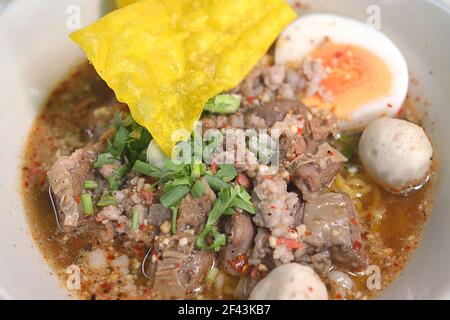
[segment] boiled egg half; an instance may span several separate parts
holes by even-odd
[[[327,92],[327,99],[318,93],[308,96],[304,94],[301,99],[306,106],[332,109],[340,121],[341,130],[357,130],[364,129],[368,123],[377,118],[385,116],[395,116],[400,111],[407,94],[409,80],[407,63],[401,52],[389,38],[379,31],[368,25],[355,20],[334,15],[322,14],[314,14],[298,18],[281,35],[276,43],[275,58],[276,64],[299,64],[309,60],[320,61],[325,72],[325,76],[319,81],[323,92]]]

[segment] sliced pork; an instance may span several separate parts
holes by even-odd
[[[309,232],[305,238],[305,242],[314,247],[319,252],[329,249],[333,261],[343,265],[355,268],[366,266],[367,258],[363,246],[361,238],[361,229],[355,209],[350,197],[344,193],[324,193],[310,200],[306,203],[304,215],[304,222]]]
[[[302,193],[303,198],[307,198],[310,194],[318,192],[325,186],[330,184],[339,171],[342,166],[347,160],[342,154],[327,143],[324,143],[318,147],[317,153],[313,155],[303,155],[294,160],[290,166],[289,169],[292,181]]]
[[[177,223],[177,227],[180,230],[193,229],[197,232],[201,231],[202,228],[206,220],[208,213],[211,211],[213,203],[216,199],[216,195],[210,187],[205,179],[200,180],[205,185],[205,190],[202,196],[198,198],[196,198],[189,194],[183,198],[180,204],[178,214]]]
[[[214,259],[214,254],[209,251],[199,251],[194,248],[195,236],[187,233],[180,233],[171,237],[168,245],[164,245],[153,253],[150,269],[154,278],[153,283],[153,290],[165,298],[180,299],[202,286],[207,273],[211,267]]]
[[[83,209],[79,199],[82,189],[83,181],[95,178],[94,175],[93,165],[96,160],[97,156],[103,148],[103,143],[91,145],[77,150],[69,156],[60,157],[53,165],[47,173],[50,186],[54,199],[59,210],[61,225],[68,228],[76,227],[83,217]]]
[[[229,217],[225,223],[224,230],[227,237],[227,245],[221,250],[221,259],[226,271],[232,275],[241,276],[243,270],[237,269],[234,262],[238,257],[247,255],[247,251],[252,247],[255,230],[250,216],[243,213],[237,213],[234,215]]]

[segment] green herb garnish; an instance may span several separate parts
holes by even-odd
[[[178,213],[179,203],[170,208],[172,212],[172,233],[175,234],[177,230],[177,217]]]
[[[218,231],[218,228],[215,226],[206,226],[196,239],[196,245],[199,249],[206,250],[213,250],[216,252],[220,251],[221,247],[226,244],[226,236]],[[207,239],[211,236],[213,240],[211,245],[207,245]]]
[[[221,165],[219,170],[217,171],[216,176],[226,182],[229,182],[233,180],[237,175],[237,171],[233,165],[229,164],[223,164],[225,165]]]
[[[236,112],[240,105],[241,101],[240,97],[234,95],[224,94],[220,94],[213,98],[208,101],[203,110],[214,113],[227,114],[231,114]]]
[[[348,159],[351,159],[357,148],[359,139],[359,135],[355,133],[343,133],[334,142],[335,147]]]
[[[130,171],[129,166],[125,165],[122,165],[114,171],[108,179],[109,187],[111,191],[119,190],[120,180],[126,176],[129,171]]]
[[[122,155],[128,139],[129,131],[122,125],[120,125],[115,135],[113,142],[108,141],[106,152],[111,154],[115,157],[118,157]]]
[[[80,197],[83,208],[86,215],[92,215],[94,212],[94,208],[91,195],[89,194],[81,194]]]
[[[161,196],[160,201],[160,202],[164,207],[169,208],[174,205],[184,197],[190,191],[190,187],[185,185],[183,185],[175,187],[166,193]]]
[[[139,216],[138,210],[135,208],[134,208],[132,216],[132,220],[131,229],[133,231],[137,230],[138,226],[138,222]]]
[[[152,177],[159,178],[162,176],[162,172],[160,170],[153,166],[149,164],[139,160],[138,159],[135,163],[134,168],[135,171],[141,174]]]
[[[210,174],[207,174],[204,176],[208,183],[211,189],[212,189],[217,192],[219,192],[230,187],[230,185],[219,178]]]
[[[100,198],[101,199],[97,202],[97,206],[102,207],[113,206],[117,205],[117,201],[115,197],[111,195],[105,195]]]
[[[204,193],[206,189],[205,185],[199,180],[198,180],[194,182],[191,189],[191,193],[194,198],[198,198],[202,196],[203,196]]]
[[[104,165],[111,164],[115,163],[117,160],[111,153],[105,153],[98,155],[97,159],[94,165],[94,168],[100,168],[104,166]]]
[[[256,210],[251,201],[251,197],[242,186],[230,186],[227,188],[222,190],[215,201],[212,209],[209,214],[205,227],[196,240],[197,247],[201,249],[212,249],[219,252],[221,246],[226,243],[226,236],[222,234],[218,231],[217,225],[220,219],[224,215],[232,215],[236,213],[235,209],[239,208],[252,214],[256,214]],[[207,245],[208,237],[212,237],[214,242],[210,245]]]
[[[163,190],[164,192],[168,192],[174,188],[178,186],[184,186],[182,185],[189,186],[192,184],[192,179],[188,176],[181,176],[179,177],[175,177],[164,184]]]
[[[99,155],[94,165],[94,168],[99,168],[107,164],[120,163],[126,163],[117,169],[116,169],[108,180],[110,190],[116,190],[119,188],[120,180],[125,177],[134,165],[136,161],[146,161],[146,150],[151,138],[149,132],[143,127],[138,124],[130,117],[122,118],[120,113],[116,113],[114,119],[114,123],[116,131],[112,142],[108,140],[105,152]]]
[[[84,189],[96,189],[98,187],[98,183],[96,181],[92,180],[87,180],[85,181],[84,181],[83,185]]]

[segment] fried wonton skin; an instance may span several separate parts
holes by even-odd
[[[178,130],[191,133],[195,124],[200,117],[204,106],[209,99],[222,92],[237,86],[269,48],[282,30],[295,18],[296,14],[284,0],[148,0],[143,0],[124,7],[109,14],[87,27],[71,34],[71,39],[80,45],[99,74],[115,92],[118,100],[128,105],[134,119],[148,129],[163,151],[169,156],[179,138]]]

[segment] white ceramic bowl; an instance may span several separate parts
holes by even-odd
[[[70,31],[67,27],[67,19],[77,5],[80,9],[82,26],[86,25],[102,15],[113,4],[109,1],[93,0],[43,0],[39,1],[15,0],[0,14],[0,135],[1,142],[0,177],[0,298],[39,299],[55,299],[66,298],[67,294],[42,258],[30,236],[20,197],[20,159],[26,138],[34,117],[52,89],[67,73],[71,68],[83,59],[82,52],[66,37]],[[450,177],[448,172],[450,125],[450,62],[447,55],[450,50],[450,6],[443,1],[407,0],[301,0],[303,4],[309,5],[313,11],[336,13],[364,21],[368,19],[367,8],[372,5],[379,6],[381,15],[381,29],[392,38],[406,56],[412,76],[420,82],[410,88],[412,93],[428,98],[430,105],[422,110],[428,113],[426,125],[431,134],[440,159],[440,168],[434,210],[426,231],[424,239],[404,273],[384,293],[381,298],[398,299],[435,299],[450,298],[450,277],[447,271],[450,265],[450,198],[446,190],[450,190]]]

